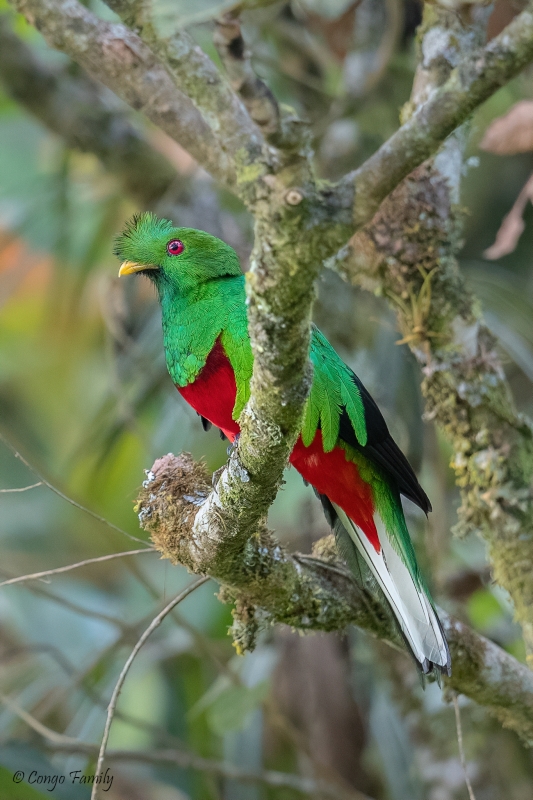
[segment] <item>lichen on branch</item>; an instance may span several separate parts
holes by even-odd
[[[236,538],[231,529],[222,530],[223,536],[219,538],[216,525],[197,527],[198,516],[212,497],[210,480],[204,465],[194,461],[188,453],[176,457],[170,453],[154,463],[139,494],[136,507],[141,525],[150,535],[157,549],[174,563],[185,564],[191,571],[209,575],[222,584],[220,598],[235,604],[232,633],[238,652],[253,648],[258,629],[266,624],[284,623],[303,632],[342,630],[351,623],[397,647],[403,647],[394,628],[378,603],[358,587],[342,564],[334,560],[327,541],[317,548],[313,557],[288,553],[262,522],[249,538]],[[513,729],[527,742],[533,744],[533,673],[498,647],[463,624],[440,611],[453,658],[453,674],[446,684],[483,705],[505,725]]]
[[[254,165],[264,173],[268,165],[276,160],[275,151],[266,144],[260,129],[250,115],[244,103],[215,65],[185,30],[179,30],[169,35],[157,29],[153,21],[151,4],[142,0],[131,3],[123,0],[106,0],[108,6],[117,13],[126,24],[133,28],[166,68],[176,87],[194,102],[225,154],[237,177],[234,191],[241,193],[240,185],[248,183],[249,167]],[[254,182],[258,175],[257,170],[250,182]]]
[[[138,36],[123,25],[101,20],[76,0],[13,0],[12,6],[40,31],[50,46],[65,53],[80,64],[94,78],[107,86],[135,110],[144,112],[148,118],[191,153],[194,158],[223,183],[233,184],[234,172],[218,141],[200,113],[189,98],[175,87],[168,73]]]
[[[496,340],[483,322],[478,305],[459,270],[455,256],[460,232],[446,183],[432,166],[419,167],[387,200],[373,222],[353,239],[351,244],[333,264],[348,281],[385,296],[398,315],[400,330],[422,368],[422,389],[426,402],[426,415],[444,431],[453,448],[452,466],[463,497],[456,532],[462,535],[477,531],[486,541],[495,580],[511,594],[529,651],[533,652],[533,493],[530,485],[533,477],[533,431],[530,423],[516,411],[496,348]],[[423,291],[429,284],[430,294]]]
[[[458,207],[466,131],[458,131],[450,137],[434,161],[418,168],[392,192],[370,224],[329,264],[350,282],[385,296],[397,313],[400,330],[422,368],[422,390],[426,400],[426,417],[437,422],[453,446],[452,462],[462,499],[456,531],[461,535],[477,531],[486,541],[495,580],[510,593],[523,632],[529,661],[533,668],[533,425],[516,411],[496,348],[496,340],[483,322],[479,307],[458,267],[457,254],[461,246],[462,220]],[[429,9],[421,38],[427,30],[432,37],[432,58],[422,60],[415,80],[414,101],[436,92],[435,81],[447,79],[441,69],[451,45],[469,50],[469,31],[462,39],[456,14]],[[434,47],[437,32],[441,48]],[[493,45],[493,55],[501,45]]]
[[[10,96],[21,104],[51,130],[63,138],[67,146],[97,155],[106,169],[118,178],[126,192],[143,205],[149,207],[169,191],[176,179],[176,173],[171,164],[151,146],[145,135],[131,123],[125,110],[112,101],[109,93],[105,94],[101,86],[84,74],[73,75],[71,69],[52,67],[40,60],[31,48],[14,33],[6,14],[0,17],[0,80]]]
[[[401,127],[359,168],[342,179],[336,190],[345,193],[348,186],[353,188],[353,227],[354,231],[371,220],[384,199],[410,172],[435,153],[445,139],[468,118],[474,110],[525,67],[533,58],[533,5],[530,1],[527,8],[514,19],[501,33],[482,48],[462,52],[460,61],[442,85],[434,86]],[[437,14],[427,3],[426,14]],[[457,20],[462,24],[461,17],[456,13]]]

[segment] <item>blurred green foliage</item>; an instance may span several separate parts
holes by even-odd
[[[213,431],[204,435],[198,418],[182,403],[165,372],[158,310],[151,289],[140,281],[118,281],[110,240],[135,209],[94,156],[73,152],[0,92],[0,422],[2,435],[55,486],[133,535],[142,538],[132,507],[143,473],[161,453],[189,450],[214,470],[224,462],[226,446]],[[276,769],[320,776],[370,792],[375,798],[448,800],[465,796],[452,711],[434,684],[423,694],[411,664],[353,631],[341,647],[339,637],[317,637],[303,669],[286,654],[308,646],[292,634],[272,631],[253,654],[237,659],[227,635],[231,611],[216,599],[217,586],[209,583],[181,604],[141,652],[126,682],[109,747],[142,750],[176,747],[247,770]],[[100,742],[109,696],[132,645],[159,607],[190,580],[186,572],[149,554],[94,564],[54,579],[0,588],[0,690],[49,728],[88,742]],[[409,95],[415,63],[416,2],[402,3],[403,20],[385,64],[371,62],[387,21],[383,3],[365,2],[346,19],[340,45],[331,9],[321,18],[322,3],[267,4],[245,14],[245,31],[257,70],[281,99],[312,120],[319,173],[331,179],[358,165],[397,128],[399,111]],[[393,433],[419,472],[436,510],[427,524],[412,506],[406,508],[415,543],[439,602],[522,659],[522,644],[508,602],[491,587],[483,545],[476,540],[452,541],[450,535],[458,499],[449,465],[449,448],[432,426],[423,422],[418,371],[405,345],[398,347],[394,318],[381,299],[348,288],[333,274],[319,279],[315,319],[379,402]],[[531,209],[526,214],[527,228],[515,252],[495,264],[482,257],[527,177],[533,164],[531,154],[503,158],[478,151],[478,143],[489,122],[519,99],[531,97],[531,70],[486,102],[474,118],[469,155],[479,159],[479,166],[470,165],[464,180],[465,240],[462,265],[498,338],[518,407],[533,412],[533,303]],[[21,575],[139,546],[41,486],[22,493],[0,493],[1,576]],[[210,799],[290,800],[302,795],[291,789],[231,781],[209,771],[129,762],[112,766],[116,781],[108,797],[150,800]],[[530,799],[533,763],[515,737],[489,720],[483,710],[462,704],[467,753],[478,798]],[[7,707],[0,707],[0,798],[24,800],[49,796],[35,787],[11,782],[14,770],[94,770],[92,757],[60,754]],[[328,529],[310,489],[291,470],[271,513],[271,525],[290,547],[305,549]],[[249,220],[222,192],[223,233],[245,253],[251,246]],[[0,489],[21,488],[40,480],[0,442]],[[15,28],[50,64],[64,62],[18,19]],[[210,23],[191,29],[200,44],[213,56]],[[70,786],[63,798],[88,798],[88,789]],[[165,5],[177,19],[190,4]],[[314,710],[309,721],[299,693]],[[206,2],[193,10],[203,14],[215,5]]]

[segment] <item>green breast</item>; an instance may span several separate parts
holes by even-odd
[[[249,385],[252,372],[253,360],[248,333],[245,301],[244,276],[240,276],[209,281],[201,284],[186,294],[173,294],[161,298],[164,347],[168,371],[174,383],[181,388],[193,382],[205,365],[208,356],[219,337],[235,373],[237,394],[233,417],[237,419],[249,397]]]

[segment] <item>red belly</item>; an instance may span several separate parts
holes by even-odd
[[[233,441],[239,430],[239,426],[232,418],[232,414],[236,396],[236,385],[233,370],[220,341],[218,340],[208,357],[204,367],[194,382],[184,387],[176,387],[181,395],[197,412],[223,431],[229,440]]]
[[[345,451],[339,447],[328,453],[323,452],[321,431],[319,430],[310,446],[306,448],[299,436],[289,461],[302,476],[321,494],[325,494],[331,502],[341,507],[350,519],[363,530],[378,552],[380,548],[378,536],[373,518],[374,506],[371,486],[361,479],[356,465],[346,459]],[[240,428],[232,418],[236,394],[236,386],[233,370],[219,339],[208,357],[204,368],[194,382],[185,387],[177,387],[181,395],[197,412],[223,431],[229,440],[233,441]]]
[[[380,551],[379,540],[373,517],[374,505],[371,486],[361,479],[357,466],[346,458],[345,450],[338,446],[328,453],[324,452],[322,445],[322,433],[318,430],[310,446],[305,447],[300,436],[297,441],[290,457],[290,462],[296,469],[319,493],[327,496],[331,502],[341,507],[353,522],[362,529],[376,550]]]

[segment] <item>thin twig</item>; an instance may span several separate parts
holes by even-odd
[[[235,765],[204,758],[195,754],[183,753],[179,751],[167,750],[142,752],[114,750],[109,752],[109,758],[115,761],[129,760],[150,763],[169,763],[178,764],[184,768],[190,768],[220,776],[228,779],[246,783],[257,783],[278,788],[289,788],[300,793],[331,800],[371,800],[368,796],[355,789],[346,789],[324,780],[270,770],[246,771]]]
[[[91,558],[72,564],[48,570],[13,578],[0,582],[0,587],[25,582],[31,580],[40,579],[52,575],[67,572],[90,564],[108,561],[114,559],[126,556],[130,556],[145,553],[155,552],[155,548],[149,546],[144,548],[135,550],[116,553],[98,557]]]
[[[256,75],[251,62],[251,52],[246,46],[242,33],[238,12],[233,11],[225,14],[216,20],[213,40],[218,52],[227,72],[230,84],[235,92],[237,92],[253,120],[267,136],[280,132],[280,111],[274,95],[268,86]]]
[[[137,762],[149,764],[167,764],[176,765],[183,769],[193,769],[208,774],[244,783],[261,784],[278,788],[287,788],[305,795],[318,796],[334,800],[369,800],[368,796],[354,790],[348,792],[328,782],[298,775],[270,770],[259,771],[244,770],[232,764],[205,758],[196,754],[176,749],[167,749],[147,751],[139,750],[116,750],[107,751],[107,760],[115,762]],[[79,741],[75,743],[56,743],[49,739],[51,744],[46,746],[49,751],[95,756],[97,747],[91,744]]]
[[[151,764],[173,764],[185,769],[194,769],[201,772],[244,783],[261,784],[278,788],[288,788],[305,795],[327,798],[331,800],[370,800],[368,796],[356,790],[347,791],[327,781],[271,770],[244,770],[232,764],[205,758],[190,752],[174,749],[145,751],[141,750],[117,750],[108,751],[107,757],[109,761],[120,762],[137,762]],[[91,756],[95,754],[96,748],[92,744],[81,742],[71,744],[65,743],[52,744],[48,749],[57,752],[85,754]]]
[[[0,493],[18,493],[27,491],[31,489],[36,488],[44,484],[40,481],[28,486],[17,488],[12,488],[0,489]]]
[[[86,513],[101,523],[106,525],[132,540],[144,545],[147,543],[142,540],[130,534],[100,515],[84,506],[68,496],[52,484],[34,467],[27,461],[5,437],[0,432],[0,440],[13,454],[18,459],[35,475],[39,478],[41,483],[48,487],[54,493],[78,509]]]
[[[463,744],[463,739],[461,719],[457,693],[453,693],[453,703],[455,712],[455,716],[458,744],[460,758],[464,774],[465,781],[470,800],[476,800],[475,796],[467,771],[466,761]]]
[[[155,764],[165,763],[178,765],[183,768],[189,768],[231,779],[249,783],[260,783],[279,788],[290,788],[301,793],[314,795],[319,791],[323,796],[336,800],[368,800],[367,796],[355,791],[347,792],[327,782],[271,770],[259,771],[245,771],[233,765],[204,758],[193,753],[176,749],[166,749],[158,751],[115,750],[108,753],[107,759],[117,761],[137,761]],[[55,750],[92,755],[96,754],[96,746],[59,733],[47,727],[9,698],[0,693],[0,701],[11,711],[42,737],[53,745]],[[96,772],[93,790],[96,786]],[[191,585],[191,591],[197,586]]]
[[[116,625],[120,630],[120,634],[117,639],[102,649],[91,663],[87,664],[84,669],[77,672],[70,684],[63,683],[50,692],[40,707],[40,713],[44,716],[48,714],[74,689],[86,690],[84,684],[87,678],[104,663],[106,659],[110,658],[122,647],[134,640],[138,633],[152,619],[153,609],[147,614],[130,624],[125,624],[116,619]],[[62,603],[62,599],[37,586],[32,586],[30,590]],[[108,704],[104,701],[103,705],[106,709]]]
[[[13,713],[25,722],[30,727],[42,736],[57,744],[77,744],[77,739],[56,732],[44,725],[38,720],[22,708],[10,698],[0,692],[0,701]]]
[[[170,601],[152,621],[140,637],[126,662],[120,674],[109,703],[106,722],[98,756],[97,764],[91,796],[91,800],[97,800],[98,790],[98,780],[102,772],[111,726],[119,695],[133,661],[144,644],[151,634],[172,610],[177,605],[194,591],[209,580],[209,576],[204,576],[191,584]]]
[[[7,663],[21,655],[25,656],[34,655],[47,655],[70,677],[78,675],[77,670],[57,647],[44,643],[31,645],[14,647],[3,654],[2,663]],[[132,715],[117,710],[114,718],[120,720],[133,727],[150,733],[155,737],[157,742],[172,747],[183,748],[183,742],[177,737],[170,734],[159,725],[153,724]],[[106,710],[108,704],[98,692],[82,681],[80,689],[94,704]],[[40,707],[40,715],[45,715]]]
[[[35,585],[31,585],[29,590],[50,600],[77,614],[95,619],[99,619],[104,622],[115,626],[121,630],[125,630],[128,626],[121,620],[117,618],[102,612],[86,608],[73,601],[56,594],[43,586]]]
[[[176,609],[170,614],[178,626],[183,628],[186,632],[190,634],[200,654],[210,659],[219,673],[226,676],[233,685],[241,686],[242,682],[238,674],[220,656],[216,647],[212,641],[205,635],[188,622],[186,618]],[[157,602],[160,598],[159,592],[156,588],[145,575],[141,573],[134,561],[129,566],[130,571],[141,583],[147,591]]]

